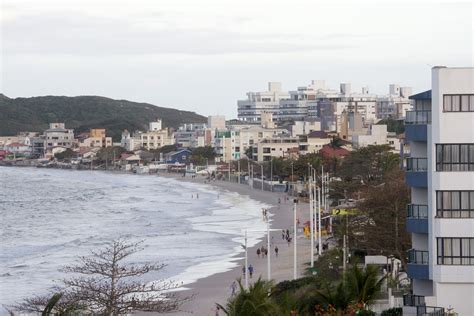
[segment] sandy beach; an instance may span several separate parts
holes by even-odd
[[[191,175],[184,178],[179,174],[159,174],[159,176],[174,178],[180,181],[186,181],[214,186],[217,190],[231,191],[272,206],[269,210],[270,215],[271,229],[280,229],[271,233],[273,244],[279,248],[278,258],[275,256],[274,247],[269,253],[271,257],[271,277],[276,282],[293,279],[293,240],[290,245],[282,237],[281,229],[293,231],[293,204],[291,199],[286,200],[287,194],[257,190],[246,185],[217,180],[210,183],[204,183],[204,177],[191,178]],[[183,306],[182,311],[168,315],[185,314],[204,316],[216,316],[216,302],[224,305],[231,294],[231,285],[234,280],[243,276],[242,269],[244,262],[244,255],[239,253],[238,260],[239,266],[229,271],[216,274],[206,278],[200,279],[194,283],[185,286],[190,289],[182,292],[185,296],[194,293],[194,298]],[[248,249],[248,263],[254,267],[253,277],[250,282],[256,281],[260,275],[263,279],[267,279],[267,259],[257,256],[256,251],[257,247],[266,246],[267,242],[266,236],[260,243]],[[298,277],[304,273],[305,263],[310,262],[310,240],[304,237],[300,228],[297,238]],[[297,206],[297,217],[300,221],[300,226],[309,219],[309,204],[300,202]],[[282,200],[280,205],[278,199]]]

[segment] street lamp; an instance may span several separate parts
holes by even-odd
[[[264,188],[263,175],[263,163],[261,166],[261,189],[263,192]]]

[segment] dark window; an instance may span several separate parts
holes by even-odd
[[[443,95],[443,112],[474,112],[474,95],[470,94],[465,94],[461,95]]]
[[[474,238],[437,238],[437,265],[474,265]]]
[[[437,217],[444,218],[474,218],[474,191],[436,191],[437,209]]]
[[[474,144],[436,144],[436,171],[474,171]]]

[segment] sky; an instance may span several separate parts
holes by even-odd
[[[193,111],[205,115],[220,114],[232,119],[237,116],[237,99],[245,99],[247,91],[266,91],[268,81],[281,81],[285,90],[292,90],[309,84],[311,80],[325,80],[331,88],[338,89],[340,82],[351,82],[353,91],[367,85],[372,93],[385,94],[390,83],[413,87],[414,93],[430,89],[430,68],[436,65],[473,67],[474,60],[473,1],[401,0],[397,1],[241,0],[149,0],[80,0],[0,0],[0,49],[0,92],[10,97],[24,97],[46,95],[98,95]]]

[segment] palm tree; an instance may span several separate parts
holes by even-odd
[[[248,290],[243,287],[240,279],[237,280],[240,290],[236,296],[229,298],[225,306],[218,304],[217,305],[226,315],[231,316],[247,315],[250,316],[268,316],[277,314],[279,307],[271,297],[270,292],[274,284],[270,281],[265,281],[260,278],[253,284],[250,286]]]
[[[347,289],[350,294],[354,300],[354,303],[364,309],[375,301],[380,293],[381,287],[386,277],[386,275],[381,278],[379,278],[378,268],[374,266],[368,266],[364,269],[360,269],[355,263],[353,266],[345,276],[345,281]]]

